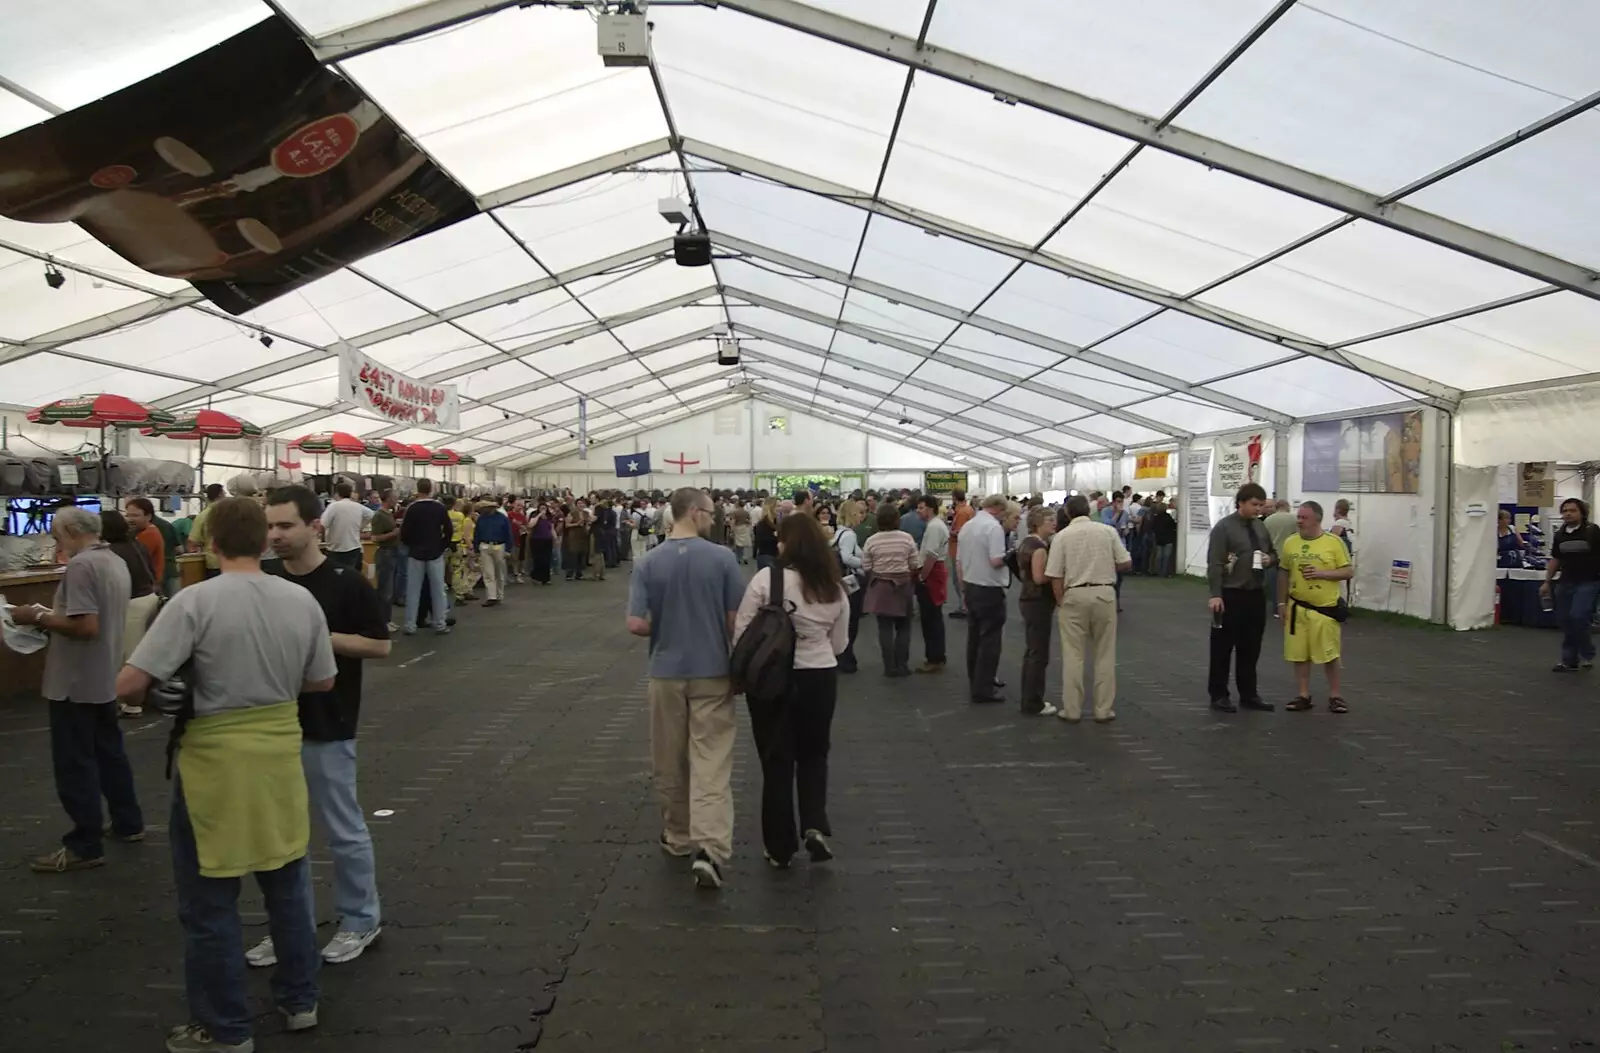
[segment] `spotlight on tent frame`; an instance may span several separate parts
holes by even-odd
[[[53,289],[58,289],[62,288],[66,280],[64,274],[52,263],[47,263],[45,269],[45,279],[49,287]]]
[[[268,333],[261,333],[258,337],[259,341],[264,348],[271,348],[274,342],[273,338]]]

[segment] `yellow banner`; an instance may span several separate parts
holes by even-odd
[[[1169,452],[1154,453],[1137,455],[1134,479],[1162,479],[1168,477]]]

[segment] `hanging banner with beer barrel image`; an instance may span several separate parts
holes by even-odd
[[[156,274],[189,280],[208,299],[231,314],[241,314],[374,252],[470,216],[477,211],[473,197],[427,158],[356,86],[317,62],[293,28],[272,17],[171,69],[73,111],[0,139],[0,216],[31,223],[76,223],[131,263]]]

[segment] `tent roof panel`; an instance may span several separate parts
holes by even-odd
[[[1257,372],[1208,384],[1209,388],[1246,398],[1264,398],[1274,407],[1301,417],[1390,404],[1412,398],[1415,394],[1357,372],[1315,358],[1303,358],[1262,369]]]
[[[1289,356],[1292,352],[1278,345],[1179,313],[1166,311],[1100,344],[1096,349],[1115,358],[1163,371],[1188,381],[1195,382],[1244,369],[1251,369]]]
[[[1011,258],[950,238],[935,237],[918,227],[881,216],[871,217],[856,268],[856,275],[963,310],[970,310],[1011,273],[1016,264]]]
[[[6,403],[30,406],[81,394],[103,392],[123,395],[137,400],[148,401],[168,395],[189,385],[187,380],[166,378],[130,370],[123,366],[87,362],[47,352],[23,361],[0,365],[0,390]]]
[[[648,172],[609,173],[497,209],[494,213],[522,240],[545,267],[558,272],[653,242],[669,230],[658,212],[659,199],[682,195],[682,179],[678,173]]]
[[[1025,264],[979,308],[982,315],[1081,346],[1087,345],[1150,313],[1155,308],[1149,302],[1033,264]]]
[[[362,274],[429,309],[439,310],[494,292],[548,277],[547,273],[520,246],[487,215],[478,215],[419,238],[404,242],[359,262],[358,269]]]
[[[725,172],[695,171],[693,180],[705,219],[711,230],[763,245],[843,271],[850,270],[869,214],[865,211],[831,199],[756,178]]]
[[[557,333],[593,322],[592,316],[563,289],[552,289],[454,319],[455,326],[510,350],[551,337]]]

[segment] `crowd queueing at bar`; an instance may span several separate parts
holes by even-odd
[[[355,961],[383,932],[377,861],[358,796],[357,738],[364,662],[387,658],[394,635],[450,632],[462,605],[501,606],[511,586],[600,582],[627,563],[626,632],[647,639],[651,747],[663,853],[686,859],[695,885],[720,889],[732,851],[735,699],[745,697],[763,772],[760,813],[764,860],[774,869],[833,860],[836,849],[826,796],[832,721],[843,677],[864,671],[856,650],[863,618],[873,616],[882,678],[947,677],[947,618],[965,622],[962,695],[975,706],[1005,705],[1002,644],[1012,592],[1024,627],[1018,703],[1021,716],[1115,722],[1117,638],[1124,577],[1175,575],[1175,494],[1071,494],[1062,502],[912,493],[713,491],[455,496],[422,479],[406,502],[338,480],[326,496],[296,484],[236,497],[213,485],[195,517],[168,522],[142,497],[117,510],[58,509],[49,530],[64,568],[52,605],[11,608],[13,624],[49,632],[44,676],[56,786],[71,825],[58,846],[28,860],[39,874],[65,874],[105,865],[107,841],[141,842],[147,822],[118,721],[153,708],[173,718],[167,750],[171,838],[191,1021],[168,1034],[171,1053],[252,1053],[248,969],[273,967],[272,993],[288,1031],[318,1026],[320,967]],[[1272,501],[1258,484],[1244,484],[1201,555],[1211,622],[1208,703],[1218,714],[1276,709],[1258,690],[1257,667],[1268,623],[1277,620],[1297,691],[1285,710],[1313,709],[1313,667],[1321,666],[1331,713],[1350,712],[1341,681],[1342,636],[1355,560],[1349,505]],[[1560,672],[1590,669],[1600,533],[1582,501],[1567,499],[1552,545],[1543,593],[1564,611]],[[318,948],[308,853],[313,817],[329,839],[334,936]],[[270,924],[267,939],[243,947],[238,902],[245,874],[260,886]],[[185,549],[205,561],[201,581],[180,589],[175,567]],[[1063,671],[1060,700],[1046,698],[1052,635]]]

